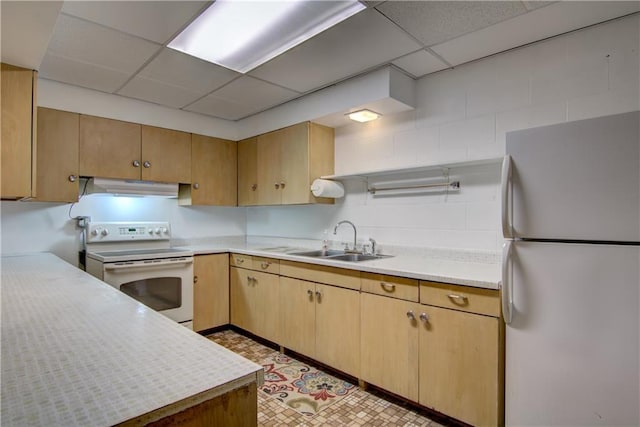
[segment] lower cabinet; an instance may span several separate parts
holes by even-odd
[[[359,376],[360,356],[359,338],[360,334],[360,295],[358,291],[286,277],[280,277],[280,328],[281,332],[280,343],[285,347],[308,356],[350,375]]]
[[[372,384],[418,403],[419,384],[417,380],[420,355],[419,350],[420,325],[417,320],[421,306],[417,303],[376,295],[361,293],[361,323],[362,327],[361,340],[361,379]]]
[[[194,296],[193,331],[201,331],[215,327],[225,325],[229,323],[229,266],[227,254],[215,254],[211,255],[199,255],[194,257]]]
[[[419,377],[420,381],[419,404],[476,426],[494,426],[502,424],[500,390],[499,352],[500,346],[500,319],[461,311],[429,306],[422,306],[421,311],[428,315],[428,321],[422,325],[419,339],[420,349]]]
[[[231,267],[230,278],[231,308],[231,324],[239,327],[265,339],[278,343],[280,335],[279,326],[279,275],[272,274],[235,267]]]

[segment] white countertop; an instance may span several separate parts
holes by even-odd
[[[45,425],[110,426],[194,396],[204,401],[251,382],[262,382],[263,368],[187,329],[51,254],[2,257],[1,394],[2,426]]]
[[[231,239],[221,239],[220,241],[212,240],[207,242],[199,241],[181,246],[193,251],[197,255],[230,252],[337,267],[373,273],[404,277],[490,289],[498,289],[501,278],[500,266],[499,262],[488,262],[480,257],[474,259],[473,254],[465,253],[464,257],[451,256],[447,258],[441,254],[454,253],[456,251],[441,251],[438,256],[433,256],[434,251],[424,250],[417,248],[413,250],[414,254],[404,253],[388,258],[358,262],[336,261],[329,258],[319,258],[293,255],[292,253],[311,249],[308,247],[299,247],[283,245],[278,243],[256,242],[249,243]],[[319,245],[314,249],[320,249]]]

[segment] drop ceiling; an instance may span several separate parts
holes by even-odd
[[[372,70],[391,65],[416,78],[523,45],[639,11],[640,3],[636,1],[586,1],[365,1],[367,9],[243,75],[232,70],[194,58],[166,47],[169,42],[211,3],[200,1],[105,1],[15,2],[3,0],[1,4],[2,24],[2,61],[39,70],[42,78],[233,121],[242,119]]]

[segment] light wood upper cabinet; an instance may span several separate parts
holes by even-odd
[[[194,296],[193,319],[193,331],[201,331],[219,326],[225,325],[229,323],[229,267],[228,256],[225,254],[216,254],[212,255],[199,255],[194,257]]]
[[[36,151],[37,119],[36,96],[37,72],[2,63],[0,71],[2,101],[1,106],[1,183],[0,196],[4,199],[19,199],[36,195]]]
[[[86,115],[80,115],[79,174],[83,176],[141,180],[141,125],[127,122]]]
[[[299,124],[264,134],[239,142],[239,205],[273,205],[288,204],[333,203],[333,199],[315,198],[310,191],[310,186],[313,180],[323,175],[333,174],[334,164],[334,129],[308,122],[304,122]]]
[[[101,177],[105,178],[142,180],[177,183],[189,183],[191,179],[191,134],[183,132],[92,116],[80,115],[80,142],[79,153],[80,165],[79,172],[81,176]]]
[[[141,125],[141,180],[176,183],[191,183],[191,134],[184,132],[156,127]]]
[[[419,403],[472,425],[481,426],[494,426],[504,424],[501,387],[500,318],[478,315],[455,310],[423,305],[421,310],[429,317],[428,323],[421,328],[419,376],[420,380]]]
[[[238,144],[232,141],[200,135],[192,134],[191,145],[191,185],[180,185],[179,204],[184,205],[205,205],[236,206],[238,194],[238,179],[237,168]]]
[[[258,204],[258,194],[257,190],[258,186],[257,167],[257,137],[253,137],[238,142],[238,177],[237,181],[238,185],[238,206],[249,206]]]
[[[77,202],[79,194],[79,153],[79,114],[40,107],[38,111],[37,126],[39,138],[37,149],[37,195],[36,200],[40,201],[61,202]]]

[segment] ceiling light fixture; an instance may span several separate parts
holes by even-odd
[[[352,120],[363,123],[378,119],[382,115],[367,109],[363,109],[354,112],[348,113],[347,116]]]
[[[239,72],[245,73],[366,8],[363,4],[356,0],[334,1],[284,0],[279,1],[265,0],[244,1],[232,0],[217,0],[209,7],[172,41],[168,47]]]

